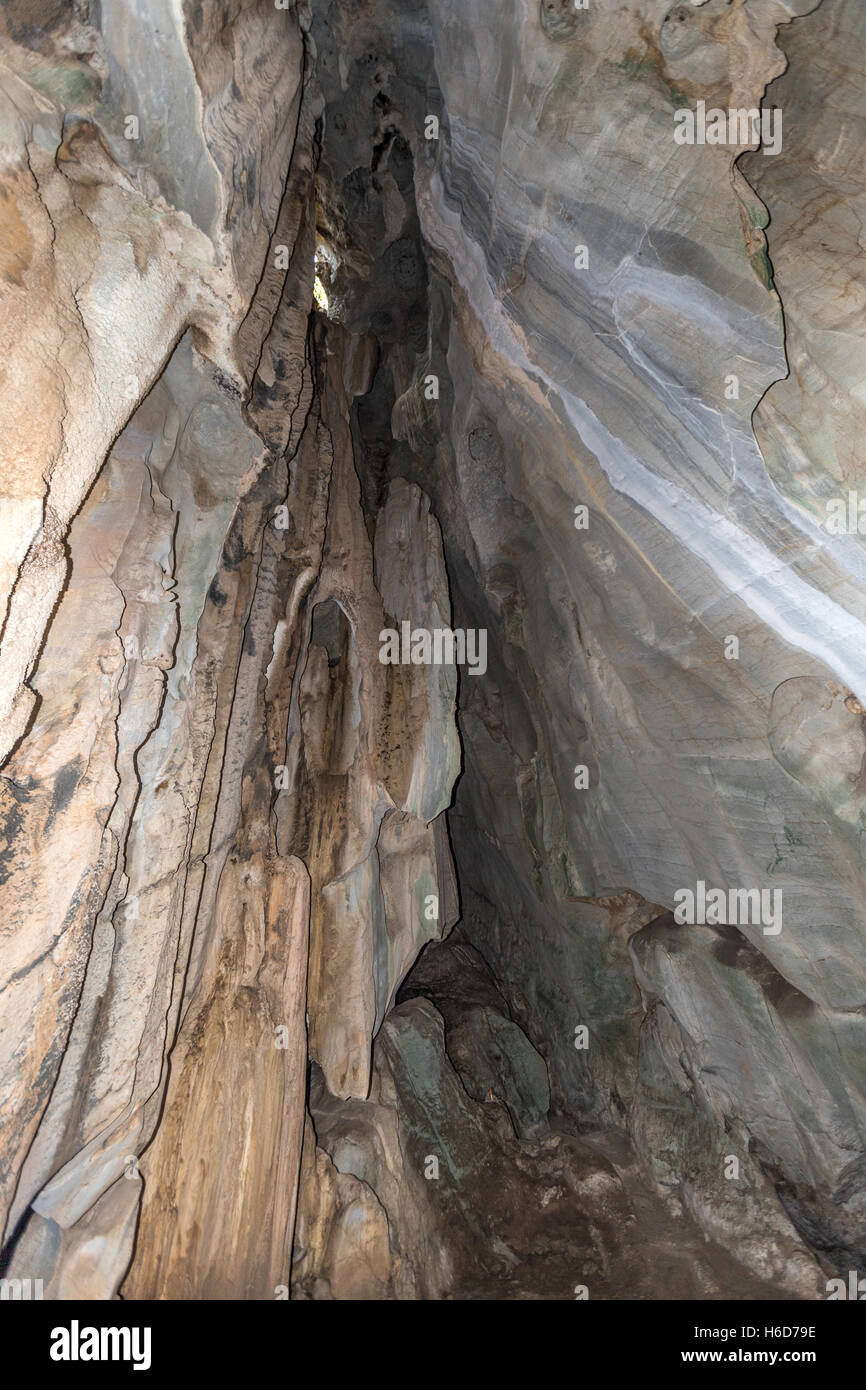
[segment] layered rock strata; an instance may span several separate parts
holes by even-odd
[[[706,0],[706,4],[559,0],[480,0],[138,1],[124,6],[11,0],[0,19],[2,120],[3,472],[1,748],[0,1189],[6,1274],[43,1279],[47,1298],[562,1298],[820,1298],[831,1273],[864,1268],[864,1205],[863,552],[859,533],[829,531],[826,504],[858,488],[861,118],[856,79],[866,28],[858,0]],[[677,114],[698,107],[781,111],[781,145],[676,142]],[[485,666],[382,661],[384,632],[484,632]],[[697,887],[774,896],[773,918],[679,921],[673,910]]]

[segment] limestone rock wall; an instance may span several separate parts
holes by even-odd
[[[288,1289],[306,1085],[307,1041],[353,1093],[367,1093],[371,1039],[421,944],[456,920],[456,891],[443,815],[459,765],[453,678],[389,680],[375,655],[386,601],[448,616],[441,538],[421,489],[395,485],[374,555],[358,502],[347,413],[372,360],[370,340],[312,334],[316,129],[320,113],[305,12],[266,4],[103,8],[97,30],[80,7],[8,8],[6,217],[10,236],[4,290],[23,349],[2,381],[10,447],[5,473],[10,603],[3,657],[9,713],[2,789],[6,843],[3,885],[4,977],[0,1003],[3,1212],[9,1269],[42,1278],[49,1296],[273,1298]],[[340,959],[332,951],[335,930],[351,939]]]
[[[678,1194],[704,1229],[785,1288],[813,1297],[815,1268],[807,1244],[844,1270],[861,1262],[863,886],[861,835],[862,545],[855,536],[831,541],[819,521],[825,496],[855,476],[856,399],[850,399],[847,280],[860,254],[856,228],[858,121],[851,87],[823,102],[857,51],[861,11],[848,4],[748,4],[502,5],[493,24],[485,4],[367,5],[361,19],[321,6],[313,23],[330,121],[323,148],[324,227],[341,259],[329,287],[333,312],[387,345],[377,380],[356,415],[368,458],[365,496],[379,498],[389,477],[432,478],[457,622],[489,631],[488,678],[460,677],[459,712],[465,762],[451,818],[466,931],[490,964],[511,1011],[546,1060],[556,1121],[584,1133],[625,1131],[660,1190]],[[673,143],[674,112],[684,106],[754,106],[782,107],[784,139],[778,154]],[[782,931],[751,924],[676,930],[665,910],[697,884],[782,891]],[[783,309],[775,278],[772,190],[782,188],[779,279],[795,281],[788,367]],[[740,1184],[724,1180],[728,1158],[740,1164]],[[431,372],[439,379],[438,400],[424,391]],[[814,85],[806,57],[822,52]]]
[[[0,296],[7,337],[0,365],[3,524],[0,546],[0,1224],[7,1272],[44,1280],[47,1297],[369,1299],[591,1297],[820,1297],[828,1272],[864,1268],[864,645],[862,536],[827,532],[825,504],[859,485],[862,145],[858,81],[866,24],[860,0],[591,0],[422,0],[8,1],[0,17]],[[781,148],[675,142],[675,113],[697,105],[781,110]],[[383,635],[402,626],[484,632],[485,669],[381,660]],[[778,930],[758,921],[679,924],[671,909],[696,884],[782,894]]]

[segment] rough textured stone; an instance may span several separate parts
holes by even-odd
[[[0,436],[3,440],[0,645],[0,1207],[4,1270],[43,1281],[48,1298],[310,1299],[571,1298],[822,1298],[828,1275],[866,1269],[864,826],[864,563],[861,533],[831,534],[826,505],[860,486],[864,11],[861,0],[596,0],[585,10],[545,0],[471,0],[201,0],[9,0],[0,16]],[[780,109],[783,145],[675,143],[675,112],[697,105]],[[400,625],[485,632],[486,666],[383,662],[383,633]],[[782,893],[781,931],[756,921],[679,924],[671,910],[696,884]]]

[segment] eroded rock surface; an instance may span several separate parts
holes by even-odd
[[[866,18],[860,0],[595,0],[587,9],[545,0],[465,0],[135,1],[121,5],[10,0],[0,16],[0,297],[3,301],[0,778],[4,847],[0,880],[0,1217],[7,1274],[44,1280],[47,1298],[322,1299],[823,1297],[828,1275],[866,1269],[864,818],[864,565],[861,533],[827,529],[827,503],[859,487],[864,191],[861,74]],[[677,144],[675,114],[697,106],[780,110],[782,143]],[[384,635],[412,630],[484,633],[483,663],[383,662]],[[672,910],[696,886],[782,894],[774,920],[679,922]]]

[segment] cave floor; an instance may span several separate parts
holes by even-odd
[[[583,1298],[609,1300],[775,1300],[779,1290],[754,1275],[702,1232],[675,1192],[662,1197],[650,1187],[625,1139],[607,1132],[575,1138],[553,1130],[539,1145],[507,1140],[486,1171],[492,1248],[511,1251],[497,1268],[476,1279],[469,1278],[450,1297],[473,1300],[558,1300]]]
[[[301,1260],[293,1290],[300,1298],[430,1298],[466,1300],[774,1300],[780,1287],[754,1273],[775,1263],[771,1239],[748,1251],[749,1265],[705,1235],[681,1191],[656,1185],[638,1159],[624,1127],[589,1128],[586,1119],[551,1106],[546,1064],[514,1018],[483,958],[458,927],[450,939],[427,948],[409,976],[375,1043],[373,1084],[368,1099],[339,1099],[329,1092],[317,1067],[311,1079],[310,1106],[319,1146],[341,1176],[341,1226],[356,1233],[324,1269]],[[376,1220],[388,1212],[385,1268],[425,1270],[431,1282],[423,1288],[367,1280]]]

